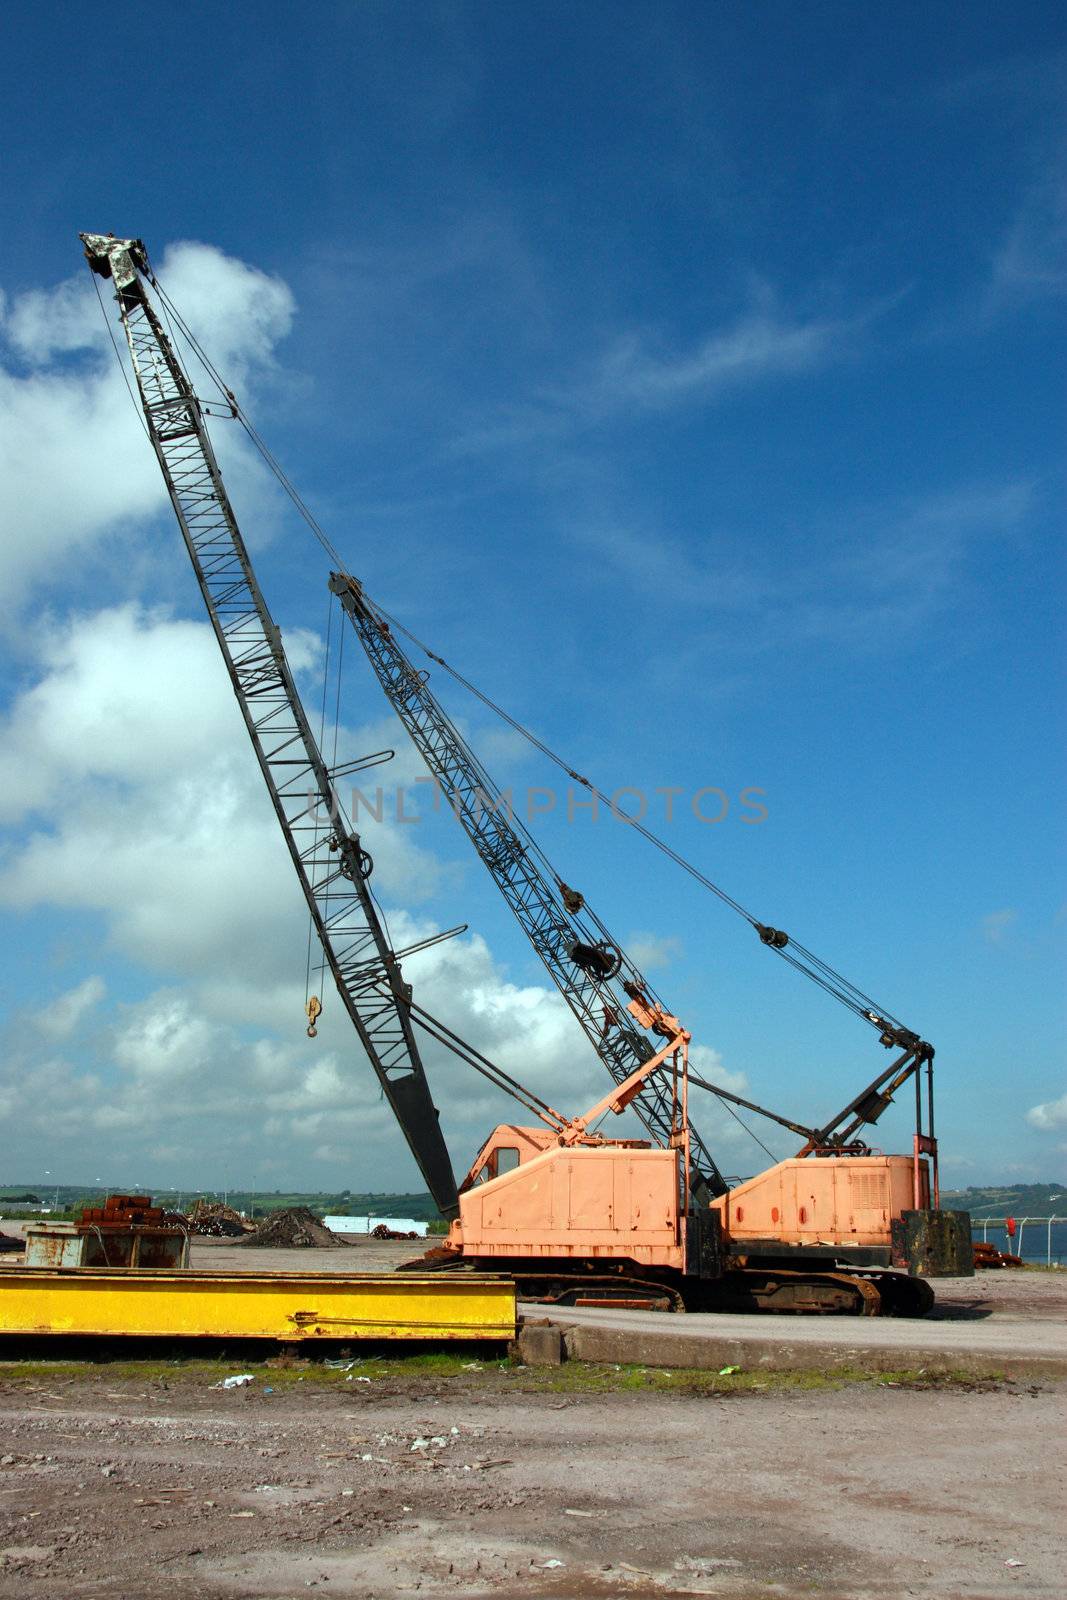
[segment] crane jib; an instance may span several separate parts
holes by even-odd
[[[83,233],[86,256],[93,271],[113,282],[146,424],[219,647],[317,933],[341,999],[437,1206],[449,1217],[459,1210],[456,1182],[413,1031],[409,991],[369,890],[367,856],[357,835],[334,819],[331,779],[298,694],[276,626],[258,584],[203,421],[203,409],[152,304],[143,279],[151,271],[141,242]]]
[[[366,603],[359,584],[347,575],[335,573],[330,583],[355,629],[389,702],[409,733],[478,854],[612,1078],[619,1085],[658,1049],[628,1014],[626,982],[639,989],[645,982],[630,962],[605,966],[579,956],[604,946],[603,926],[589,922],[582,897],[564,893],[539,859],[531,838],[522,834],[506,808],[492,803],[498,793],[484,767],[429,689],[425,675],[416,670],[391,631]],[[648,1131],[660,1144],[669,1144],[672,1124],[671,1090],[660,1078],[645,1081],[632,1106]],[[728,1186],[705,1143],[691,1126],[690,1135],[695,1194],[702,1200],[725,1193]]]

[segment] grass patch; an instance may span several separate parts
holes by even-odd
[[[459,1351],[431,1350],[328,1358],[319,1347],[309,1357],[301,1348],[265,1359],[261,1353],[254,1359],[234,1353],[85,1360],[45,1358],[0,1361],[0,1389],[31,1389],[84,1386],[113,1392],[119,1387],[205,1390],[233,1373],[253,1373],[255,1391],[284,1394],[301,1388],[323,1393],[401,1395],[407,1392],[518,1394],[584,1397],[613,1394],[741,1397],[834,1390],[857,1386],[915,1389],[987,1390],[1005,1382],[1003,1372],[992,1370],[978,1374],[934,1366],[877,1372],[853,1365],[837,1365],[821,1370],[756,1369],[727,1373],[698,1369],[569,1361],[558,1367],[526,1367],[507,1358],[473,1354],[469,1347]],[[327,1364],[343,1358],[344,1366]]]

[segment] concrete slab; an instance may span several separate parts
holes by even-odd
[[[574,1359],[716,1370],[734,1364],[746,1369],[815,1370],[852,1365],[870,1372],[922,1367],[980,1376],[996,1372],[1012,1378],[1067,1376],[1067,1325],[998,1315],[972,1320],[948,1320],[764,1316],[757,1314],[670,1314],[590,1308],[562,1309],[553,1316],[564,1332],[567,1354]],[[519,1311],[532,1317],[544,1316],[546,1308],[527,1303]]]

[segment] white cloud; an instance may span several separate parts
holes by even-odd
[[[170,973],[213,973],[217,982],[255,966],[274,983],[293,970],[293,951],[303,948],[306,923],[298,888],[209,625],[180,621],[133,606],[119,606],[45,631],[39,680],[18,696],[0,727],[0,784],[5,820],[32,824],[7,846],[0,868],[0,902],[21,910],[49,906],[105,913],[112,942],[129,958]],[[427,897],[441,880],[435,859],[412,842],[410,829],[365,826],[381,887],[409,903]],[[314,662],[317,646],[310,636],[296,629],[283,635],[296,671]],[[340,747],[367,748],[359,734],[348,731]]]
[[[630,405],[645,408],[660,408],[693,398],[710,398],[729,387],[810,368],[831,355],[844,330],[842,324],[827,320],[791,321],[761,310],[743,317],[731,326],[711,334],[691,349],[678,351],[656,349],[647,337],[631,333],[622,338],[607,352],[587,390],[585,397],[608,410]]]
[[[47,1008],[38,1014],[35,1026],[47,1037],[53,1040],[69,1038],[90,1010],[101,1002],[106,993],[106,986],[102,978],[97,975],[91,975],[77,985],[48,1004]]]
[[[1026,1119],[1031,1126],[1043,1132],[1052,1131],[1067,1127],[1067,1092],[1056,1100],[1036,1105],[1027,1112]]]
[[[210,1181],[224,1157],[244,1169],[311,1172],[319,1146],[348,1152],[336,1177],[391,1185],[403,1149],[332,985],[315,1044],[304,1037],[303,989],[306,913],[209,627],[126,604],[45,629],[36,680],[17,696],[0,728],[0,787],[10,828],[0,870],[0,902],[27,913],[53,907],[101,917],[110,949],[165,980],[147,999],[130,1004],[116,993],[103,1015],[104,982],[93,974],[41,1009],[41,1028],[16,1027],[5,1058],[6,1107],[19,1117],[24,1158],[40,1147],[40,1165],[81,1161],[86,1130],[92,1131],[94,1159],[138,1180],[136,1153],[149,1146],[168,1151],[172,1181]],[[604,1071],[554,988],[509,982],[481,938],[467,936],[411,957],[406,968],[422,1004],[565,1114],[583,1111],[605,1088]],[[424,1050],[447,1135],[461,1171],[495,1121],[528,1115],[436,1045]],[[412,843],[409,828],[365,822],[380,891],[410,907],[442,880],[440,863]],[[401,948],[437,930],[432,918],[390,909],[392,937]],[[285,637],[298,670],[315,665],[318,641],[299,632]],[[379,746],[385,727],[342,732],[342,751]],[[408,1162],[403,1182],[417,1181]]]
[[[91,1137],[93,1165],[113,1182],[125,1174],[144,1182],[144,1147],[156,1146],[156,1184],[223,1182],[225,1174],[280,1178],[381,1188],[417,1185],[418,1176],[332,986],[315,1042],[305,1037],[301,990],[294,985],[287,1007],[271,1004],[264,984],[259,1028],[238,1027],[226,1016],[224,995],[197,982],[159,989],[143,1000],[88,1015],[104,994],[96,979],[34,1013],[73,1024],[77,1010],[84,1027],[39,1030],[27,1017],[13,1017],[0,1063],[0,1122],[18,1127],[20,1156],[27,1172],[59,1163],[84,1170],[85,1140]],[[513,986],[498,971],[483,941],[470,938],[428,951],[407,966],[422,1003],[563,1111],[580,1111],[603,1090],[604,1075],[559,997],[542,988]],[[426,1045],[424,1059],[456,1166],[462,1174],[491,1125],[529,1115],[437,1045]],[[396,914],[403,938],[425,932]]]
[[[681,940],[674,936],[658,936],[652,932],[633,932],[625,942],[625,948],[629,957],[640,971],[647,972],[664,968],[680,957],[683,948]]]
[[[782,1131],[755,1113],[729,1110],[726,1103],[694,1085],[690,1090],[690,1112],[692,1120],[725,1175],[731,1177],[750,1175],[768,1164],[767,1152],[756,1142],[754,1135],[779,1156],[795,1153],[796,1140],[784,1146]],[[708,1046],[696,1043],[690,1047],[690,1065],[693,1073],[719,1088],[741,1095],[750,1094],[746,1073],[732,1071],[724,1065],[720,1052]]]
[[[18,1127],[21,1173],[27,1180],[46,1166],[71,1173],[71,1181],[151,1183],[161,1187],[278,1181],[364,1188],[418,1187],[418,1174],[332,989],[315,1042],[305,1037],[298,993],[276,1032],[234,1026],[211,995],[192,984],[158,989],[144,999],[99,1010],[102,988],[81,986],[83,1027],[59,1040],[42,1040],[28,1015],[13,1017],[0,1061],[0,1126]],[[566,1115],[582,1111],[605,1091],[606,1077],[558,995],[537,986],[515,987],[500,973],[483,941],[474,937],[437,947],[407,964],[420,1002]],[[462,1175],[488,1132],[499,1120],[530,1122],[531,1115],[437,1045],[425,1044],[424,1060],[458,1176]],[[725,1113],[716,1113],[702,1094],[693,1112],[712,1144],[733,1159],[756,1148]],[[715,1052],[697,1046],[693,1067],[727,1087],[744,1090],[744,1076],[725,1071]],[[70,994],[43,1007],[46,1019],[73,1008]],[[603,1130],[626,1136],[639,1132],[628,1115]]]
[[[0,303],[0,471],[6,490],[0,510],[0,581],[10,602],[40,580],[53,580],[88,555],[128,553],[132,527],[165,507],[163,481],[123,384],[87,270],[50,290],[32,290]],[[294,308],[286,285],[206,245],[182,243],[167,250],[160,269],[162,281],[231,384],[256,388],[270,371],[275,346],[287,333]],[[247,523],[253,530],[273,522],[275,500],[264,475],[234,429],[218,424],[215,438],[234,497],[253,512]],[[106,314],[114,316],[110,285],[103,288]],[[115,324],[121,354],[126,347]]]

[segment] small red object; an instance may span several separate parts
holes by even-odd
[[[1014,1238],[1016,1231],[1016,1222],[1013,1216],[1008,1216],[1005,1221],[1006,1230],[1009,1239]]]

